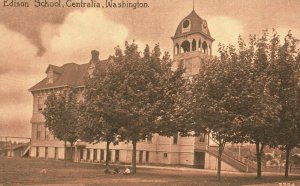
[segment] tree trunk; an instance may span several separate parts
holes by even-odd
[[[135,140],[133,140],[132,143],[133,147],[132,156],[132,173],[135,174],[136,172],[136,145],[137,141]]]
[[[65,167],[66,165],[66,140],[64,140],[64,157]]]
[[[222,159],[222,155],[224,148],[224,144],[220,141],[219,140],[218,155],[218,160],[217,175],[217,179],[220,180],[221,180],[221,165],[222,161],[221,157]]]
[[[70,152],[71,156],[71,162],[73,162],[73,142],[70,142],[71,148]]]
[[[258,141],[256,144],[256,150],[257,166],[257,174],[256,178],[259,179],[261,178],[262,170],[261,171],[262,167],[261,162],[263,149],[264,145],[262,144],[261,143],[261,147],[260,149],[260,144]]]
[[[110,146],[110,141],[107,141],[106,148],[106,153],[107,151],[106,155],[105,170],[108,171],[109,165],[109,160],[111,155],[110,152],[109,144]]]
[[[285,178],[288,178],[289,170],[289,158],[291,149],[288,147],[286,147],[286,155],[285,170]]]

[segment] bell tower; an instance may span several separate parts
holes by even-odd
[[[211,36],[208,27],[207,22],[204,18],[203,20],[194,10],[180,22],[178,26],[174,36],[172,37],[173,43],[173,54],[176,67],[181,61],[186,69],[186,76],[190,76],[194,75],[198,73],[201,65],[201,61],[212,56],[212,44],[214,40]]]

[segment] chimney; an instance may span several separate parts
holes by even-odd
[[[91,53],[91,61],[99,61],[99,51],[95,50],[92,50]]]

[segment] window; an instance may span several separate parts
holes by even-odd
[[[197,40],[193,39],[192,44],[192,51],[196,51],[196,47],[197,49],[196,45],[196,41]]]
[[[48,147],[45,147],[45,158],[48,159]]]
[[[120,156],[120,150],[116,150],[115,153],[115,161],[118,162],[119,162]]]
[[[42,126],[39,124],[37,124],[36,127],[37,128],[36,133],[36,139],[41,139],[42,130]]]
[[[97,160],[97,149],[94,149],[93,152],[93,160]]]
[[[45,140],[49,140],[50,138],[50,133],[48,129],[47,130],[46,126],[44,126],[45,134]]]
[[[86,159],[89,160],[90,160],[90,149],[86,149],[87,151],[86,157],[87,155]]]
[[[146,137],[146,142],[148,143],[152,143],[152,135],[150,135]]]
[[[168,157],[168,153],[164,153],[164,158],[167,158]]]
[[[177,133],[173,135],[173,144],[177,144],[178,142],[178,133]]]
[[[39,155],[39,147],[36,147],[36,156],[38,159]]]
[[[143,151],[139,151],[139,162],[142,163],[143,159]]]
[[[178,44],[176,44],[176,48],[175,53],[178,54],[180,53],[180,49]]]
[[[183,23],[183,28],[185,28],[189,27],[190,23],[190,21],[189,20],[185,20]]]
[[[111,161],[111,157],[112,151],[110,151],[112,150],[108,151],[108,161]]]
[[[202,44],[203,52],[206,53],[207,53],[207,48],[208,46],[205,40]]]
[[[101,149],[100,152],[100,160],[103,161],[104,159],[104,149]]]
[[[187,19],[183,21],[182,26],[182,33],[189,32],[191,27],[191,21],[188,19]]]
[[[53,70],[51,69],[49,69],[47,76],[47,84],[53,83]]]
[[[55,159],[58,159],[58,147],[55,147]]]
[[[80,160],[84,159],[83,158],[83,148],[80,148]]]
[[[184,53],[189,52],[190,52],[190,42],[186,40],[181,44],[181,47]]]
[[[146,151],[146,162],[149,162],[149,151]]]
[[[41,112],[42,111],[44,106],[44,102],[42,97],[38,97],[38,111]]]
[[[199,135],[199,142],[205,142],[205,133],[204,135],[203,133]]]

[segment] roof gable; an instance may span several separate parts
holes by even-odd
[[[60,67],[58,67],[54,65],[49,65],[46,71],[46,73],[48,72],[50,68],[52,68],[54,72],[59,73],[59,75],[56,80],[52,83],[47,83],[47,77],[42,80],[38,83],[29,89],[29,91],[45,90],[46,89],[62,87],[79,87],[84,86],[84,80],[88,75],[88,69],[89,63],[83,64],[67,63]],[[107,60],[103,60],[99,61],[99,63],[100,67],[105,69]]]

